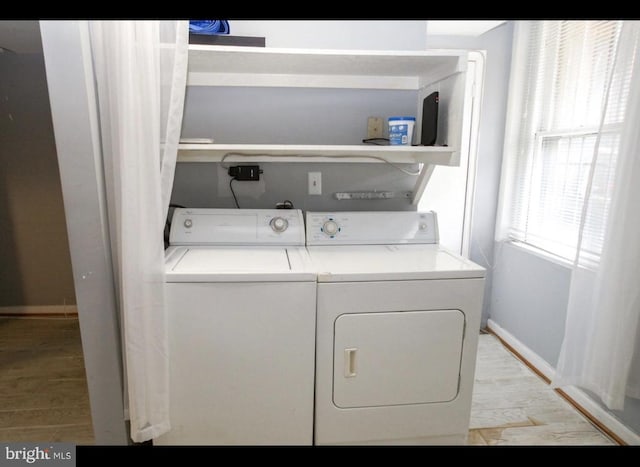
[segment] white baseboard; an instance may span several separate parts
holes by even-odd
[[[595,419],[617,436],[629,445],[640,445],[640,436],[631,430],[590,397],[584,391],[577,387],[573,386],[567,386],[560,389],[585,410]]]
[[[499,325],[494,320],[489,319],[486,326],[494,333],[512,347],[525,359],[543,375],[548,379],[552,381],[555,376],[555,368],[516,338],[510,333]]]
[[[626,443],[629,445],[640,445],[640,436],[631,430],[579,388],[574,386],[567,386],[561,388],[564,393],[572,399],[586,411],[596,420]],[[541,357],[494,321],[489,319],[487,325],[488,329],[509,345],[533,366],[537,370],[547,378],[553,380],[555,373],[555,369]]]
[[[59,315],[63,316],[68,315],[77,315],[77,305],[45,305],[43,306],[16,306],[0,307],[0,315],[14,315],[18,316],[23,315]]]

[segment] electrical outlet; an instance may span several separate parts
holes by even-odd
[[[367,139],[376,138],[383,138],[383,121],[381,117],[369,117],[367,127]]]
[[[322,195],[321,178],[321,172],[308,172],[308,195]]]

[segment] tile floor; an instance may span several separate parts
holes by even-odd
[[[78,322],[75,318],[12,318],[0,317],[0,441],[64,441],[79,444],[94,444]],[[614,444],[537,376],[506,350],[494,336],[484,334],[480,336],[469,440],[469,444],[480,445],[508,444],[512,445],[573,444]]]

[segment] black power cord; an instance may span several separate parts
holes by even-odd
[[[282,202],[276,203],[276,209],[293,209],[294,207],[293,203],[289,200],[285,200]]]
[[[260,181],[260,175],[264,171],[257,165],[241,165],[239,166],[234,166],[228,167],[228,174],[231,178],[229,184],[230,190],[233,196],[235,202],[236,208],[240,208],[236,195],[233,188],[233,183],[235,180],[240,181]]]
[[[238,179],[236,177],[232,177],[230,180],[229,186],[235,202],[236,208],[240,208],[236,195],[233,188],[233,182]]]
[[[381,145],[389,145],[389,138],[377,137],[375,138],[367,138],[362,140],[362,142],[366,144]]]

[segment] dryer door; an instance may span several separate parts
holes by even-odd
[[[462,346],[465,324],[464,314],[459,310],[435,310],[431,311],[419,311],[343,314],[336,319],[334,330],[334,364],[333,399],[335,405],[341,408],[369,407],[446,402],[454,399],[458,392]]]

